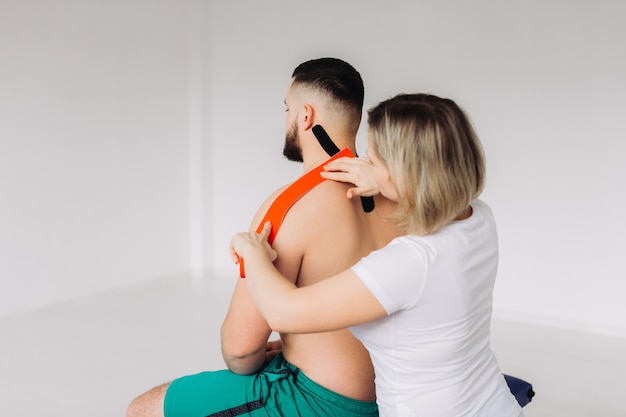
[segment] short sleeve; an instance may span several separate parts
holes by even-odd
[[[423,288],[429,256],[428,249],[410,237],[404,237],[393,240],[389,245],[366,256],[351,268],[359,278],[381,304],[389,315],[395,312],[413,307],[417,304]]]

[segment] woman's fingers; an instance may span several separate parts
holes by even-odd
[[[354,184],[357,180],[356,175],[350,172],[334,171],[323,171],[319,173],[323,178],[335,181],[350,183]]]
[[[231,257],[235,264],[239,263],[241,258],[239,253],[240,253],[242,242],[243,244],[242,236],[245,233],[238,233],[233,236],[231,240],[230,247],[230,253]]]
[[[319,174],[324,178],[336,181],[350,183],[357,185],[364,171],[368,169],[370,161],[365,158],[353,158],[343,157],[330,162],[324,167],[324,170]]]
[[[277,253],[267,241],[272,229],[272,225],[270,221],[266,221],[260,233],[250,232],[237,233],[232,237],[230,245],[230,255],[235,264],[241,263],[242,258],[246,258],[246,254],[250,254],[250,251],[260,251],[265,252],[266,256],[272,261],[277,258]]]
[[[270,221],[266,221],[260,234],[259,235],[263,240],[267,241],[271,232],[272,229],[272,225]]]
[[[330,162],[324,166],[325,171],[338,171],[349,172],[355,169],[360,166],[369,164],[369,159],[365,158],[357,158],[343,157],[338,159],[337,159]]]
[[[344,157],[328,163],[320,174],[323,178],[341,182],[354,184],[356,186],[349,189],[346,194],[349,199],[355,196],[373,196],[379,193],[378,186],[372,174],[372,166],[368,158],[348,158]]]

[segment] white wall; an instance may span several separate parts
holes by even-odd
[[[307,59],[323,56],[343,57],[359,69],[366,83],[366,108],[401,91],[425,91],[453,98],[470,113],[487,151],[490,178],[483,198],[491,204],[498,219],[501,241],[501,264],[495,306],[497,316],[626,336],[626,306],[620,301],[626,290],[626,267],[622,263],[626,167],[622,160],[625,135],[626,59],[622,52],[626,29],[620,21],[626,10],[623,2],[604,0],[589,2],[559,0],[520,2],[401,0],[322,0],[312,3],[288,0],[210,2],[165,0],[24,2],[0,0],[0,315],[164,276],[213,271],[226,280],[238,274],[229,260],[227,246],[232,233],[246,229],[258,205],[272,190],[298,176],[302,168],[281,158],[284,133],[284,93],[293,67]],[[358,142],[365,149],[364,128]]]
[[[492,205],[498,220],[501,243],[501,263],[495,305],[498,316],[626,336],[626,304],[621,301],[626,290],[626,269],[623,258],[626,224],[624,220],[626,165],[622,161],[626,131],[624,120],[626,89],[626,56],[622,53],[626,30],[622,22],[626,6],[618,1],[546,1],[517,2],[459,1],[319,1],[314,4],[282,0],[258,2],[236,1],[210,3],[211,116],[213,203],[213,266],[235,277],[236,271],[228,259],[227,244],[232,233],[246,228],[257,206],[270,191],[298,175],[300,167],[280,158],[284,133],[283,97],[290,73],[303,60],[326,55],[344,58],[360,70],[366,83],[366,108],[398,92],[423,91],[451,97],[468,111],[487,150],[489,183],[483,197]],[[361,130],[360,147],[366,142]]]
[[[9,314],[151,279],[185,273],[189,270],[188,91],[188,21],[185,3],[173,1],[128,1],[122,0],[87,2],[65,0],[61,1],[0,1],[0,315]]]

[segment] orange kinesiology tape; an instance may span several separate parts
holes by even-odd
[[[278,195],[269,208],[257,228],[256,233],[260,233],[265,223],[269,220],[272,224],[272,228],[268,240],[271,245],[279,230],[285,215],[294,203],[301,197],[316,186],[325,180],[320,174],[324,169],[325,165],[334,160],[343,157],[355,157],[354,153],[348,148],[345,148],[334,155],[326,161],[306,173],[285,189],[282,193]],[[244,260],[240,258],[240,277],[245,279],[245,273]]]

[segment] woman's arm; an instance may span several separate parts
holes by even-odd
[[[268,222],[260,234],[252,233],[243,233],[236,235],[231,243],[231,253],[236,263],[240,257],[245,258],[247,284],[253,301],[272,329],[279,332],[296,333],[309,333],[336,330],[371,321],[385,316],[386,312],[383,307],[353,271],[349,269],[313,285],[299,288],[289,281],[277,271],[272,262],[276,255],[266,242],[271,226]]]

